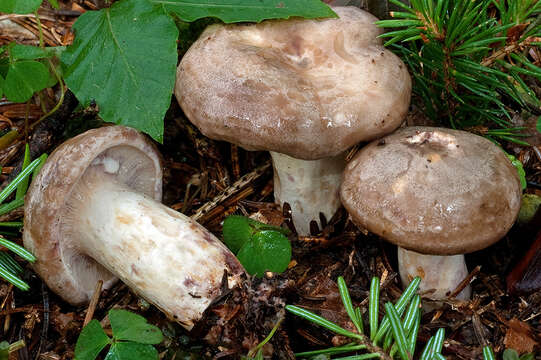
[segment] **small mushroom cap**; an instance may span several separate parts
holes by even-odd
[[[136,130],[121,126],[108,126],[88,131],[69,140],[58,147],[50,156],[38,175],[33,180],[25,199],[24,231],[23,236],[24,246],[38,258],[33,267],[53,291],[61,295],[67,301],[76,305],[86,303],[91,297],[97,280],[104,280],[104,288],[109,287],[117,280],[112,274],[95,261],[77,251],[76,239],[70,239],[67,227],[71,224],[65,224],[66,212],[70,210],[70,198],[78,195],[71,192],[90,164],[102,161],[103,169],[118,182],[159,201],[162,195],[162,174],[161,159],[154,145]]]
[[[376,37],[382,32],[373,23],[378,19],[368,13],[355,7],[335,7],[334,11],[339,15],[339,19],[307,20],[298,19],[265,21],[259,24],[213,25],[207,28],[184,56],[178,68],[175,95],[186,116],[208,137],[237,144],[248,150],[276,151],[300,159],[313,160],[337,155],[356,143],[377,138],[393,131],[400,125],[408,109],[411,91],[411,80],[406,67],[399,58],[382,46],[381,40]]]
[[[346,167],[341,190],[341,200],[355,223],[401,247],[421,253],[436,255],[451,255],[467,253],[485,248],[502,238],[514,223],[520,208],[521,188],[517,172],[500,148],[485,138],[463,131],[429,127],[410,127],[373,142],[362,149]]]

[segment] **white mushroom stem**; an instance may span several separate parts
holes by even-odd
[[[186,328],[190,330],[213,300],[221,294],[224,271],[228,271],[228,286],[232,286],[239,280],[238,276],[243,270],[232,253],[215,237],[211,233],[191,219],[146,196],[132,191],[125,186],[113,183],[102,174],[97,176],[85,176],[77,186],[77,199],[72,204],[64,229],[71,232],[69,238],[73,239],[70,247],[75,255],[85,254],[103,266],[119,278],[133,290]]]
[[[342,178],[342,173],[345,167],[345,154],[318,160],[301,160],[276,152],[271,152],[274,170],[274,191],[275,201],[282,206],[286,202],[291,206],[293,223],[299,235],[310,235],[310,222],[315,219],[321,228],[319,213],[323,213],[328,221],[332,217],[340,205],[339,190]]]
[[[417,276],[421,277],[420,292],[429,298],[436,300],[446,299],[468,275],[468,271],[465,262],[464,255],[441,256],[421,254],[398,247],[398,255],[399,271],[403,287],[407,286],[412,279]],[[470,299],[471,293],[471,289],[469,285],[455,297],[460,300],[466,300]]]

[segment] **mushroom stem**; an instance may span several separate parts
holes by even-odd
[[[436,300],[441,300],[446,299],[451,292],[467,277],[468,271],[465,262],[464,255],[441,256],[420,254],[416,252],[407,250],[398,246],[398,255],[399,271],[403,286],[407,286],[412,279],[417,276],[421,277],[420,289],[421,293],[425,292],[427,297]],[[468,284],[456,297],[457,299],[464,300],[470,299],[471,293],[471,289]]]
[[[276,152],[270,152],[272,157],[274,170],[274,191],[275,201],[282,206],[286,202],[290,205],[292,212],[292,220],[299,235],[310,235],[310,221],[315,220],[321,225],[319,221],[320,212],[324,214],[327,220],[331,218],[340,206],[339,190],[342,178],[342,173],[345,167],[345,154],[343,153],[338,156],[316,160],[301,160]]]
[[[232,286],[238,282],[243,269],[234,256],[219,240],[203,227],[184,215],[169,208],[151,198],[133,191],[126,186],[115,183],[102,174],[96,176],[88,175],[89,169],[77,186],[79,196],[71,203],[68,217],[65,221],[64,232],[70,232],[71,245],[69,249],[75,255],[83,254],[99,263],[129,286],[133,290],[189,330],[201,318],[203,313],[213,300],[220,295],[223,287],[222,280],[226,271],[228,286]]]

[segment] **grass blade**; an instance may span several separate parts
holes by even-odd
[[[24,178],[17,187],[16,194],[16,199],[18,199],[23,198],[28,188],[29,181],[29,177]],[[30,144],[26,143],[24,157],[22,167],[23,171],[29,165],[31,160],[30,153],[29,145]]]
[[[360,338],[360,335],[356,334],[345,329],[322,317],[302,308],[292,305],[286,305],[286,310],[309,321],[314,323],[327,329],[338,334],[348,337],[358,339]]]
[[[385,305],[386,312],[390,322],[395,341],[398,347],[398,351],[401,359],[404,360],[410,360],[411,358],[408,352],[407,347],[406,337],[402,323],[400,318],[395,308],[392,303],[388,302]]]
[[[310,357],[324,354],[331,355],[335,355],[343,353],[348,352],[356,351],[365,349],[367,347],[364,345],[360,345],[352,343],[353,344],[349,344],[342,346],[334,347],[326,349],[297,353],[294,355],[297,357]]]
[[[340,295],[346,311],[348,315],[360,334],[363,333],[362,329],[362,325],[359,324],[359,321],[363,321],[358,319],[350,297],[346,282],[342,276],[339,276],[337,281]]]
[[[378,315],[379,303],[379,277],[373,277],[371,281],[369,300],[369,313],[370,335],[370,339],[374,340],[378,330],[378,319],[379,313]]]
[[[36,259],[33,254],[21,246],[15,243],[3,238],[0,238],[0,244],[13,252],[22,258],[33,263]]]
[[[490,346],[485,346],[483,349],[483,355],[485,360],[496,360],[495,354]]]

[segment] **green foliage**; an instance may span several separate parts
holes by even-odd
[[[34,93],[54,84],[56,81],[50,74],[48,66],[44,64],[42,59],[46,59],[52,57],[51,53],[41,48],[32,46],[16,44],[12,42],[3,49],[0,53],[0,96],[5,95],[8,100],[15,102],[24,102],[30,99]]]
[[[523,190],[527,188],[526,174],[523,167],[522,163],[520,160],[516,159],[516,157],[507,153],[506,154],[508,158],[516,169],[518,173],[521,185],[521,187]]]
[[[12,344],[10,344],[6,341],[4,341],[0,342],[0,360],[8,360],[9,358],[9,354],[25,346],[26,346],[24,340],[18,340],[18,341]]]
[[[172,19],[161,9],[153,6],[148,1],[132,0],[125,0],[114,3],[111,7],[97,11],[89,11],[79,17],[73,27],[77,35],[72,45],[62,54],[61,59],[66,68],[64,72],[66,83],[85,107],[93,101],[98,104],[101,118],[105,121],[134,127],[149,134],[158,141],[163,141],[163,118],[170,104],[175,78],[177,58],[176,43],[178,32]]]
[[[482,125],[488,122],[500,128],[504,133],[493,133],[496,138],[518,142],[516,129],[511,129],[509,109],[505,103],[513,103],[517,106],[540,109],[541,103],[523,79],[526,75],[541,80],[541,69],[533,64],[527,52],[521,50],[535,45],[534,39],[541,35],[538,16],[541,12],[541,3],[533,0],[520,1],[466,0],[412,0],[409,7],[398,0],[390,0],[404,11],[391,13],[395,19],[380,21],[378,25],[396,30],[381,35],[389,40],[385,44],[392,47],[408,65],[414,78],[414,92],[424,100],[426,113],[434,120],[443,120],[455,128],[467,128]]]
[[[369,316],[370,338],[365,335],[362,314],[360,309],[353,306],[344,278],[338,277],[338,287],[345,309],[357,332],[347,330],[334,323],[307,310],[293,305],[287,305],[286,310],[311,322],[337,334],[350,338],[352,342],[346,345],[320,350],[306,352],[295,354],[301,358],[314,358],[321,355],[329,357],[350,353],[356,354],[349,357],[336,357],[336,359],[398,358],[404,360],[409,360],[414,355],[421,315],[420,302],[420,296],[416,294],[421,278],[415,278],[406,289],[395,304],[385,303],[385,315],[378,326],[379,304],[379,278],[372,278],[369,296]],[[435,336],[431,337],[421,355],[420,360],[445,359],[441,354],[444,337],[444,329],[439,329]]]
[[[125,310],[121,310],[111,309],[108,314],[113,334],[111,339],[108,337],[97,320],[90,321],[88,325],[84,327],[80,334],[75,347],[75,360],[94,360],[106,346],[111,345],[105,359],[108,360],[129,360],[133,359],[148,360],[158,360],[158,352],[152,345],[158,344],[163,341],[163,336],[159,328],[153,325],[147,323],[146,319],[138,315]]]
[[[24,195],[27,189],[28,180],[31,174],[37,173],[47,158],[46,154],[43,155],[24,166],[20,174],[0,192],[0,216],[23,205],[24,203]],[[0,277],[22,290],[29,290],[28,284],[19,278],[24,270],[7,252],[0,252]],[[0,238],[0,245],[8,249],[26,261],[34,262],[36,260],[34,256],[21,246],[4,238]],[[16,189],[19,196],[9,203],[1,204],[6,198],[12,194]],[[0,227],[19,227],[23,224],[17,223],[0,223]],[[25,154],[25,158],[29,158],[29,148]]]
[[[232,252],[236,254],[239,260],[249,274],[261,277],[265,271],[270,271],[280,273],[286,270],[291,258],[291,244],[286,236],[289,232],[288,230],[258,222],[243,216],[233,215],[226,218],[223,225],[223,232],[224,242]]]
[[[261,0],[256,3],[251,0],[211,0],[204,3],[182,0],[167,1],[155,0],[120,0],[107,9],[85,12],[74,24],[76,35],[74,42],[60,58],[66,67],[65,76],[66,82],[79,100],[86,105],[93,101],[99,106],[100,114],[104,121],[133,127],[149,134],[157,141],[163,141],[163,117],[170,104],[176,73],[178,32],[170,15],[186,23],[205,17],[214,17],[227,22],[258,21],[269,18],[286,18],[291,16],[316,17],[336,16],[330,8],[319,0]]]
[[[34,12],[41,4],[43,0],[2,0],[0,3],[0,12],[21,14],[25,14]]]
[[[534,360],[534,355],[535,354],[531,353],[524,354],[519,357],[518,352],[513,349],[506,349],[503,354],[503,360]]]
[[[541,196],[534,194],[529,194],[527,193],[522,195],[521,207],[517,219],[517,223],[521,224],[525,224],[529,223],[533,219],[537,212],[541,207]]]
[[[188,22],[207,17],[216,17],[226,23],[245,22],[259,22],[265,19],[286,19],[294,16],[298,16],[306,18],[337,17],[330,7],[318,0],[296,0],[292,1],[276,0],[261,0],[256,2],[244,0],[215,0],[207,1],[203,7],[200,3],[192,0],[150,0],[152,3],[160,5],[177,16],[182,20]]]

